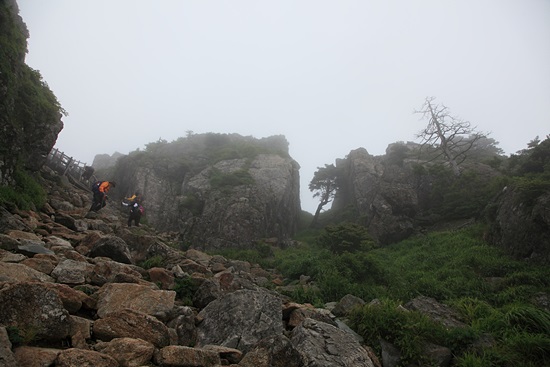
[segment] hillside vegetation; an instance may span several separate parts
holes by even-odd
[[[353,251],[335,252],[323,245],[324,229],[318,236],[310,235],[296,248],[270,251],[266,248],[229,253],[224,255],[259,263],[265,268],[277,267],[295,286],[288,294],[298,302],[308,302],[321,307],[326,302],[342,299],[345,294],[353,294],[369,302],[375,299],[382,301],[380,306],[367,305],[355,311],[350,317],[350,325],[365,338],[366,343],[380,352],[380,337],[400,347],[405,357],[404,362],[414,362],[421,358],[420,341],[450,346],[456,358],[456,366],[540,366],[550,364],[550,315],[549,310],[550,274],[547,266],[531,264],[513,259],[497,248],[488,245],[481,237],[482,228],[474,226],[456,231],[436,232],[420,236],[385,247],[368,250],[359,246]],[[467,327],[449,330],[416,312],[404,312],[396,306],[405,303],[420,295],[434,298],[458,311]],[[473,350],[472,344],[481,338],[488,339],[490,344]],[[306,286],[297,285],[301,275],[310,276],[314,281]],[[349,225],[342,225],[340,229],[357,230]]]
[[[502,158],[492,162],[502,172],[490,186],[476,187],[475,173],[462,175],[450,184],[437,183],[433,195],[443,196],[431,210],[440,213],[445,220],[432,230],[421,233],[401,242],[381,247],[372,240],[352,209],[330,210],[321,216],[319,229],[303,229],[296,237],[297,246],[285,249],[276,249],[260,244],[255,249],[222,252],[225,256],[256,262],[265,268],[276,268],[283,273],[292,287],[286,287],[287,294],[299,302],[308,302],[321,307],[327,302],[338,300],[349,293],[365,300],[367,304],[356,309],[349,317],[349,323],[380,356],[382,339],[400,348],[403,365],[423,362],[422,344],[429,343],[449,346],[454,356],[453,365],[465,367],[516,366],[541,366],[550,364],[550,271],[547,263],[514,258],[507,249],[491,245],[487,240],[495,219],[495,201],[503,187],[519,193],[521,207],[533,207],[539,199],[550,191],[550,139],[541,142],[536,140],[526,149],[506,159]],[[419,296],[430,297],[449,306],[458,313],[465,326],[460,328],[446,328],[420,313],[398,307]],[[470,221],[454,222],[458,218],[478,218]],[[309,282],[303,283],[304,276],[309,277]],[[312,220],[306,215],[304,222]]]

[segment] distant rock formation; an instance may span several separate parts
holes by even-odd
[[[384,244],[399,241],[411,235],[415,229],[415,218],[420,210],[424,184],[413,173],[411,167],[407,165],[403,167],[387,164],[382,156],[372,156],[363,147],[350,152],[346,159],[338,159],[335,165],[343,170],[343,182],[334,200],[333,209],[340,209],[350,205],[356,209],[360,217],[365,218],[363,223],[367,228],[370,235],[378,242]]]
[[[92,167],[96,170],[107,169],[115,166],[117,161],[120,157],[124,156],[122,153],[116,152],[111,155],[105,154],[97,154],[94,158],[92,165]]]
[[[384,156],[371,156],[364,147],[351,151],[345,159],[338,159],[335,166],[342,171],[339,189],[334,200],[333,209],[353,208],[362,225],[366,226],[369,233],[379,244],[387,244],[397,242],[427,228],[445,221],[455,220],[464,222],[475,216],[479,216],[490,199],[487,188],[492,180],[501,173],[485,164],[474,161],[464,162],[462,166],[465,173],[460,179],[445,173],[445,163],[418,159],[415,153],[419,148],[419,144],[409,143],[390,144]],[[467,196],[461,201],[452,196],[457,193]],[[464,189],[465,184],[472,189],[471,194]],[[465,200],[472,199],[466,206]]]
[[[170,143],[158,143],[154,150],[132,153],[117,163],[113,179],[117,182],[117,191],[122,195],[128,195],[137,190],[143,195],[147,221],[160,230],[177,231],[184,242],[197,249],[229,248],[244,248],[266,239],[280,245],[288,244],[297,228],[298,217],[301,211],[299,193],[299,164],[288,155],[288,143],[284,137],[278,136],[260,139],[235,135],[210,134],[195,135]]]

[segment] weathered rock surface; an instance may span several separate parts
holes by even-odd
[[[283,333],[281,298],[266,291],[239,290],[225,295],[207,305],[198,315],[199,323],[197,330],[197,345],[202,346],[210,344],[215,344],[237,349],[247,353],[258,341],[264,338]]]
[[[346,159],[337,160],[336,165],[345,172],[346,179],[334,201],[333,208],[342,208],[350,204],[354,206],[360,215],[366,218],[366,226],[370,234],[376,241],[384,244],[398,241],[411,235],[414,230],[414,218],[419,208],[419,199],[418,184],[411,170],[390,168],[383,164],[382,158],[370,155],[363,147],[350,152]]]
[[[93,333],[97,339],[104,341],[111,341],[112,339],[125,337],[136,338],[140,338],[158,347],[166,346],[170,344],[170,337],[168,329],[162,322],[155,318],[146,314],[128,309],[118,311],[114,311],[94,322],[93,327]]]
[[[206,249],[250,246],[261,239],[274,238],[278,244],[288,244],[296,229],[297,219],[300,213],[299,184],[299,166],[288,154],[288,143],[283,136],[275,136],[263,139],[256,139],[235,134],[228,135],[216,134],[197,134],[172,143],[160,144],[155,159],[162,157],[175,166],[172,174],[162,167],[145,167],[131,156],[125,157],[119,161],[120,174],[114,178],[124,190],[132,191],[138,188],[146,199],[145,205],[150,223],[160,230],[179,232],[183,240],[202,250]],[[230,154],[248,146],[245,154]],[[189,162],[178,167],[178,163],[185,159]]]
[[[124,337],[125,338],[117,338],[113,339],[109,342],[98,342],[94,347],[96,351],[109,355],[117,361],[121,367],[137,367],[145,365],[152,359],[155,348],[153,344],[144,340]]]
[[[491,225],[488,237],[491,242],[504,249],[513,256],[520,259],[528,259],[539,262],[550,264],[550,193],[546,192],[529,202],[525,200],[525,194],[516,189],[506,188],[494,202],[494,212],[490,218]]]
[[[403,305],[407,309],[417,311],[427,316],[433,320],[440,323],[446,327],[464,327],[466,326],[459,318],[458,314],[448,306],[440,303],[436,300],[432,298],[423,296],[420,296]]]
[[[304,365],[314,367],[337,367],[356,366],[375,367],[369,356],[368,352],[349,334],[331,325],[311,319],[306,319],[303,323],[293,330],[291,339],[294,346],[300,353],[304,360]]]
[[[19,282],[10,284],[4,283],[0,291],[0,325],[8,326],[17,328],[27,338],[60,342],[68,337],[70,332],[70,320],[69,315],[56,291],[51,289],[45,285],[40,283],[31,283]]]
[[[123,283],[107,283],[99,289],[97,293],[98,301],[98,316],[103,317],[114,312],[129,309],[149,315],[163,315],[167,313],[174,307],[175,295],[175,291],[156,290],[144,285]]]

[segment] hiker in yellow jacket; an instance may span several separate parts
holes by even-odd
[[[140,226],[140,220],[144,210],[141,204],[141,195],[137,190],[131,197],[125,198],[122,204],[130,208],[128,222],[128,227],[131,227],[133,221],[136,226]]]

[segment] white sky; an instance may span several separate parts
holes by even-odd
[[[523,149],[530,140],[550,134],[550,0],[217,0],[18,0],[20,14],[30,30],[28,64],[39,71],[69,114],[55,146],[76,159],[91,164],[96,154],[127,153],[159,139],[174,140],[191,132],[237,133],[258,138],[281,134],[290,142],[290,154],[300,165],[302,208],[313,213],[317,204],[307,186],[317,168],[346,156],[353,149],[364,147],[373,155],[383,155],[388,144],[398,141],[412,141],[425,124],[413,111],[419,109],[428,95],[449,107],[452,115],[471,122],[498,142],[507,154]]]

